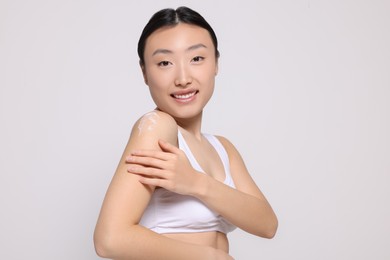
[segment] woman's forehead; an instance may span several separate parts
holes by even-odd
[[[211,48],[213,45],[211,37],[207,30],[199,26],[182,23],[177,24],[179,25],[162,27],[151,34],[146,41],[145,52],[154,52],[155,49],[162,48],[166,49],[187,48],[194,45],[202,44],[207,47]]]

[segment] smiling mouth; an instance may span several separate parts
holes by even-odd
[[[176,99],[183,100],[189,99],[198,93],[198,91],[193,91],[193,92],[185,94],[172,94],[170,95]]]

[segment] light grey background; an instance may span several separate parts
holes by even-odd
[[[227,136],[240,150],[252,175],[269,199],[278,215],[280,224],[277,236],[272,240],[266,240],[238,231],[231,233],[231,253],[237,260],[278,259],[328,259],[381,260],[390,259],[390,104],[390,1],[362,1],[291,1],[287,0],[269,1],[120,1],[84,0],[80,1],[0,0],[0,259],[26,259],[87,260],[98,259],[93,250],[92,235],[103,197],[127,140],[132,125],[139,116],[154,108],[139,71],[136,45],[140,32],[152,13],[164,7],[187,5],[199,11],[212,24],[220,40],[221,59],[216,92],[207,109],[203,131]]]

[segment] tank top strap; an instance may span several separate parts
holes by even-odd
[[[182,134],[179,129],[178,134],[178,144],[180,149],[184,151],[193,168],[197,170],[197,171],[204,172],[204,171],[200,165],[197,161],[195,157],[189,147]]]
[[[209,134],[203,134],[204,137],[210,142],[217,152],[222,161],[225,171],[225,179],[224,183],[234,188],[235,188],[235,186],[233,180],[231,176],[230,169],[229,157],[227,152],[224,146],[223,145],[216,136]]]

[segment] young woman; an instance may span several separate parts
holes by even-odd
[[[219,55],[216,35],[208,23],[196,12],[184,6],[177,9],[165,9],[156,13],[145,27],[139,40],[138,51],[142,73],[157,108],[141,117],[134,125],[127,145],[105,197],[94,235],[95,247],[98,255],[106,258],[148,260],[158,259],[183,260],[234,259],[228,254],[229,248],[227,233],[238,227],[250,233],[261,237],[272,238],[277,230],[277,219],[270,205],[250,176],[239,153],[226,138],[202,133],[201,129],[203,109],[213,94],[215,78],[218,71],[218,59]]]

